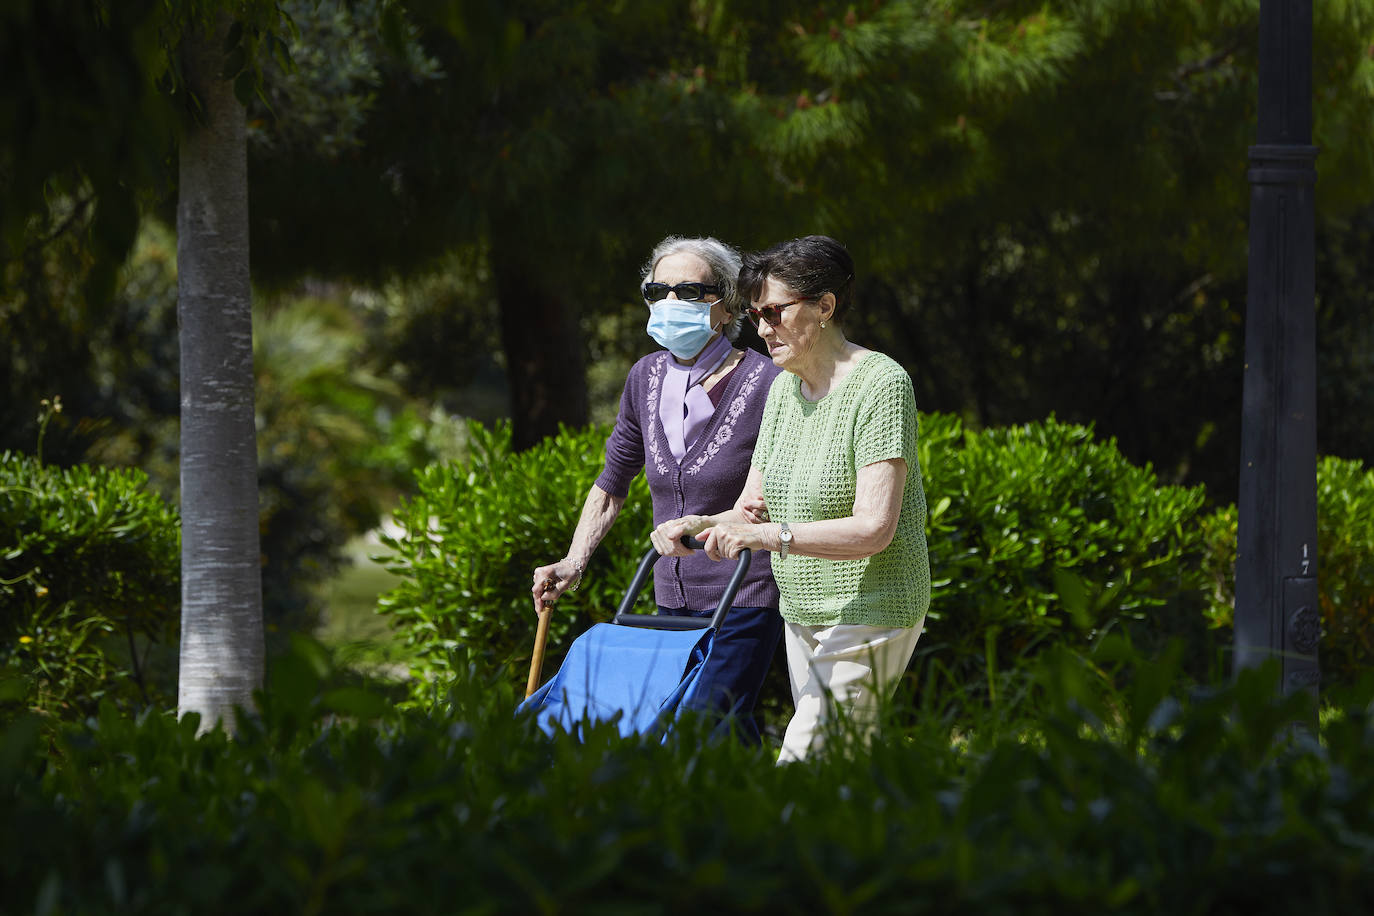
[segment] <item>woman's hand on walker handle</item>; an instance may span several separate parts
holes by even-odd
[[[741,550],[747,548],[751,550],[766,549],[758,527],[754,524],[736,524],[728,523],[714,526],[698,533],[697,537],[705,543],[704,550],[710,559],[718,561],[724,558],[737,559]]]
[[[651,533],[650,538],[654,547],[661,555],[682,557],[689,556],[693,550],[680,542],[683,535],[691,535],[695,536],[709,525],[709,520],[697,515],[692,515],[666,521],[657,526]]]

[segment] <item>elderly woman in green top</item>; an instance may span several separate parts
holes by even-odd
[[[689,533],[704,539],[710,558],[735,557],[742,548],[772,551],[795,712],[787,728],[778,762],[800,759],[819,748],[840,712],[869,737],[879,705],[891,696],[914,651],[930,599],[929,562],[925,535],[926,507],[916,450],[917,414],[909,376],[895,360],[846,340],[839,322],[850,301],[854,279],[853,259],[839,242],[821,235],[787,241],[745,258],[738,288],[774,363],[784,370],[771,385],[746,485],[732,509],[713,516],[690,515],[660,524],[651,538],[663,555],[685,555],[678,538]]]

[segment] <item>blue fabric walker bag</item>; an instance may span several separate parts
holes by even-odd
[[[735,572],[711,619],[628,613],[659,555],[652,548],[645,555],[612,623],[597,623],[576,639],[558,672],[519,706],[516,713],[534,713],[541,728],[551,736],[562,730],[579,735],[583,723],[614,721],[621,735],[667,733],[682,707],[692,699],[717,633],[750,564],[749,550],[741,551]]]

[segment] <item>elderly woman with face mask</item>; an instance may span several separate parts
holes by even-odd
[[[786,653],[795,711],[784,736],[779,762],[795,761],[818,749],[841,718],[869,737],[880,705],[891,696],[915,649],[930,599],[930,571],[925,533],[926,507],[916,450],[917,416],[910,377],[893,359],[847,340],[839,324],[852,296],[855,266],[847,250],[832,238],[810,235],[746,257],[739,286],[773,362],[785,371],[771,386],[747,481],[733,509],[718,514],[690,513],[658,526],[651,538],[659,552],[674,558],[684,552],[677,539],[686,532],[704,539],[709,558],[735,557],[742,548],[773,552],[772,566],[780,591]]]
[[[641,291],[647,307],[647,333],[663,348],[640,359],[628,373],[614,429],[607,441],[604,469],[588,493],[566,557],[534,571],[532,592],[538,611],[577,585],[591,556],[620,512],[632,480],[642,469],[648,478],[656,524],[690,513],[712,514],[729,509],[746,478],[767,391],[779,370],[761,354],[732,346],[743,319],[736,287],[741,260],[736,250],[714,239],[668,237],[655,248],[642,276]],[[699,711],[732,716],[746,739],[757,744],[759,734],[751,713],[779,640],[778,594],[765,553],[755,558],[716,639],[698,692]],[[733,572],[702,554],[683,551],[681,555],[660,558],[654,569],[655,595],[661,613],[710,617]]]

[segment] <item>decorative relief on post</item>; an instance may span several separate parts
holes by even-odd
[[[1307,655],[1315,655],[1319,643],[1321,624],[1320,615],[1314,607],[1305,604],[1292,614],[1289,623],[1289,637],[1290,647],[1296,652]]]
[[[1305,668],[1298,670],[1287,672],[1285,676],[1287,690],[1284,692],[1291,693],[1301,689],[1316,689],[1319,685],[1321,677],[1318,668]]]

